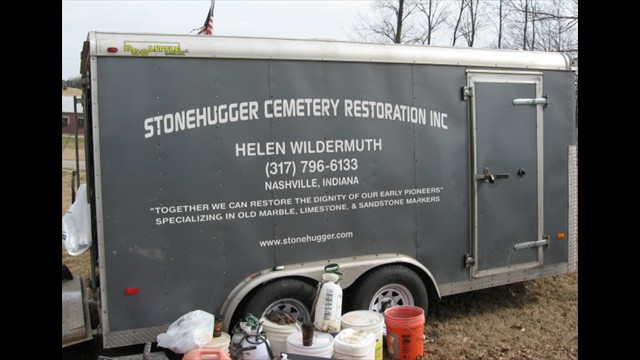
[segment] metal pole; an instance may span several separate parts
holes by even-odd
[[[90,75],[87,71],[82,78],[82,82],[83,96],[81,97],[81,101],[83,108],[83,118],[85,119],[84,128],[84,136],[85,142],[84,146],[85,156],[85,171],[89,178],[92,174],[90,171],[90,164],[88,160],[92,157],[88,141],[92,138],[87,136],[88,132],[87,125],[90,121],[89,108],[90,104],[87,104],[90,88],[89,83]],[[90,259],[91,267],[90,265],[91,290],[95,293],[97,286],[96,276],[97,254],[97,245],[95,239],[97,238],[94,232],[94,227],[92,224],[92,244],[90,248]],[[94,190],[89,188],[93,182],[89,179],[87,179],[87,191],[92,193]],[[86,198],[91,204],[91,195]],[[94,211],[92,208],[92,214]]]
[[[77,184],[79,188],[80,185],[80,174],[79,157],[78,136],[78,121],[77,104],[78,100],[77,96],[73,96],[74,102],[74,107],[75,129],[75,146],[76,168],[76,176],[78,176],[78,180]]]
[[[76,170],[72,171],[71,184],[71,203],[73,204],[75,201],[75,197],[76,191],[75,182]]]

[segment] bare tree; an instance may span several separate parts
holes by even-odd
[[[563,52],[566,53],[573,53],[577,52],[577,25],[578,21],[577,6],[577,0],[571,2],[558,0],[554,0],[549,2],[545,2],[543,7],[536,9],[535,15],[538,25],[538,37],[539,41],[536,44],[536,50]]]
[[[535,50],[537,49],[536,40],[536,35],[538,34],[539,30],[536,26],[537,15],[536,11],[537,11],[539,7],[537,5],[538,2],[532,0],[530,4],[531,18],[531,41],[530,50]]]
[[[482,19],[485,24],[492,25],[487,27],[493,32],[489,34],[488,38],[489,46],[494,48],[501,49],[505,47],[504,43],[505,35],[507,31],[509,23],[509,15],[510,17],[509,9],[506,5],[506,0],[498,0],[496,1],[485,1],[485,11]]]
[[[82,77],[80,76],[76,76],[70,78],[65,81],[64,79],[63,82],[63,87],[80,88],[82,87]]]
[[[566,53],[573,55],[577,53],[578,0],[507,0],[506,4],[510,12],[507,31],[505,33],[505,47],[510,48],[528,50],[553,51]]]
[[[463,19],[461,26],[461,33],[462,37],[466,40],[468,46],[473,47],[476,36],[481,25],[481,21],[479,20],[480,12],[480,0],[466,0],[466,15]]]
[[[485,30],[493,31],[491,47],[528,50],[557,51],[577,55],[578,0],[499,0],[491,1],[469,0],[377,0],[371,5],[376,15],[367,17],[360,16],[355,27],[356,39],[372,42],[434,44],[443,35],[450,39],[450,46],[460,46],[459,39],[464,39],[467,46],[474,47],[483,39]],[[450,32],[442,33],[445,28]]]
[[[465,9],[467,4],[467,0],[460,0],[458,8],[458,14],[454,24],[453,27],[452,43],[451,46],[455,46],[457,39],[461,36],[459,32],[459,30]]]
[[[394,43],[401,43],[402,37],[402,31],[403,23],[405,19],[404,14],[404,8],[405,0],[399,0],[396,15],[396,30],[394,39]]]
[[[499,26],[498,24],[497,44],[497,48],[500,49],[502,48],[503,25],[505,16],[504,15],[504,10],[503,3],[504,5],[504,0],[499,0],[498,15],[498,20]]]
[[[523,46],[523,50],[527,50],[527,46],[529,45],[529,35],[527,30],[529,23],[530,19],[529,17],[530,13],[529,8],[529,0],[524,0],[524,7],[522,11],[524,19],[523,24],[523,43],[522,41]]]
[[[372,5],[378,16],[373,18],[368,18],[361,15],[358,17],[357,24],[354,28],[358,38],[367,41],[383,43],[387,42],[398,43],[415,42],[419,37],[415,32],[415,27],[411,19],[417,12],[418,1],[414,0],[400,0],[396,1],[386,0],[377,0]]]
[[[572,26],[578,22],[578,0],[564,1],[552,0],[552,10],[551,12],[546,9],[541,10],[537,12],[537,15],[540,20],[552,19],[557,20],[564,20],[568,21],[567,25]]]
[[[418,2],[418,9],[423,16],[420,18],[424,19],[423,31],[421,35],[417,40],[419,43],[424,44],[431,45],[432,43],[434,33],[439,29],[441,25],[446,23],[448,14],[446,4],[445,2],[437,0],[429,0],[425,1]]]
[[[533,0],[507,0],[506,4],[505,4],[508,9],[510,16],[508,20],[508,27],[504,34],[504,47],[513,49],[532,50],[531,45],[531,9],[530,4]]]

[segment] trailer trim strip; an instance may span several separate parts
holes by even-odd
[[[240,37],[156,34],[104,32],[91,32],[90,36],[97,47],[92,48],[91,55],[98,56],[133,57],[166,57],[268,59],[329,61],[395,63],[435,64],[465,66],[504,67],[532,69],[571,70],[569,57],[559,53],[497,49],[460,48],[425,45],[379,44],[326,40],[285,39]],[[111,48],[120,50],[114,53],[107,50]],[[169,37],[173,40],[167,43]]]
[[[567,271],[569,272],[573,272],[577,270],[577,249],[578,227],[578,150],[577,145],[571,145],[568,150],[569,162],[569,176],[568,180],[569,192],[569,209],[568,230],[569,234],[568,238],[569,252],[569,265]]]
[[[125,346],[150,342],[156,342],[159,334],[167,331],[169,324],[153,327],[128,330],[112,332],[104,336],[104,347],[109,348]]]

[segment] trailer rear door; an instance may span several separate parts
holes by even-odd
[[[471,94],[472,139],[473,189],[473,220],[472,251],[476,260],[471,269],[472,277],[479,277],[542,265],[544,239],[542,239],[542,146],[543,104],[546,100],[542,94],[542,75],[534,73],[509,72],[505,73],[485,72],[469,72],[468,83]]]

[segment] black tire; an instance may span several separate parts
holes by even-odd
[[[391,303],[387,306],[411,305],[421,307],[426,313],[428,306],[428,296],[426,288],[419,275],[409,268],[402,265],[389,265],[377,268],[364,275],[360,280],[353,285],[353,291],[350,292],[351,296],[350,306],[354,310],[370,310],[382,313],[385,307],[385,302],[390,301]]]
[[[315,296],[316,288],[309,284],[301,280],[295,279],[280,279],[262,286],[252,293],[251,297],[242,311],[238,315],[238,321],[242,321],[248,312],[259,318],[263,316],[269,311],[273,309],[277,309],[285,311],[302,321],[310,321],[310,312]]]

